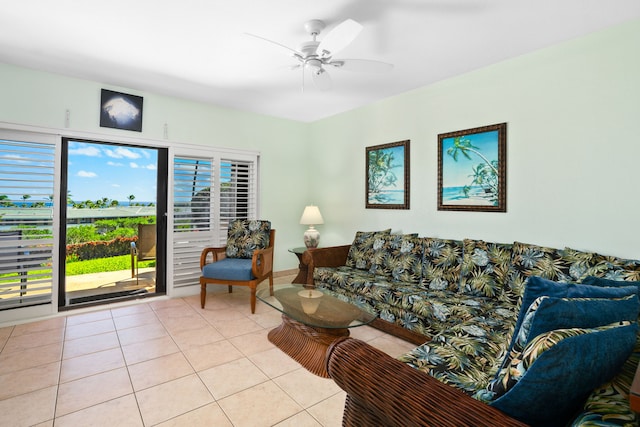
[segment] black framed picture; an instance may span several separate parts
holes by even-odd
[[[142,132],[143,97],[102,89],[101,92],[100,117],[100,126],[105,127]]]
[[[438,210],[492,212],[506,212],[506,122],[482,127],[446,133],[438,135]]]
[[[409,209],[410,173],[410,165],[409,140],[375,146],[366,147],[366,208],[391,209]]]

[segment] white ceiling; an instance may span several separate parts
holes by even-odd
[[[100,82],[104,84],[192,99],[231,108],[302,121],[314,121],[544,47],[640,17],[640,0],[264,0],[0,0],[0,61]],[[321,93],[309,82],[301,92],[301,71],[287,68],[296,63],[284,49],[244,34],[252,33],[297,49],[300,43],[309,39],[302,24],[309,19],[323,19],[328,25],[318,39],[348,17],[365,25],[357,39],[334,57],[378,60],[395,64],[388,74],[357,73],[339,69],[331,70],[333,90]]]

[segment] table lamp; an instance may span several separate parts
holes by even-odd
[[[304,211],[300,220],[300,224],[309,225],[309,228],[305,231],[304,236],[304,242],[306,247],[310,249],[317,248],[319,243],[320,233],[316,230],[314,226],[320,224],[324,224],[323,219],[318,207],[313,205],[305,207]]]

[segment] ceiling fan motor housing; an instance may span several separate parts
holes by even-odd
[[[305,23],[304,27],[308,34],[315,37],[316,36],[326,27],[325,23],[321,20],[315,19],[314,20],[310,20]]]

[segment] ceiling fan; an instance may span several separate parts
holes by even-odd
[[[298,50],[289,47],[274,41],[249,33],[245,34],[274,44],[290,51],[298,63],[290,67],[293,70],[302,68],[302,90],[304,90],[305,69],[310,71],[314,85],[319,89],[325,91],[331,89],[332,81],[327,69],[332,68],[338,68],[352,71],[378,73],[390,71],[394,65],[387,63],[373,60],[357,59],[334,59],[333,55],[348,46],[359,34],[364,26],[351,19],[345,20],[326,34],[320,42],[316,38],[326,26],[323,21],[315,19],[305,22],[304,27],[312,39],[301,44]]]

